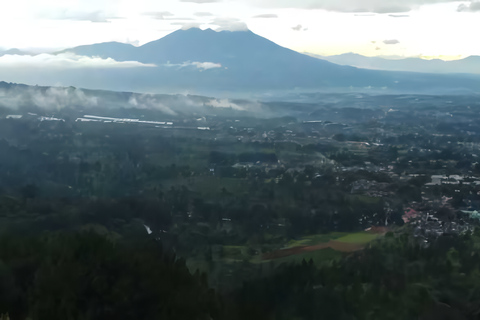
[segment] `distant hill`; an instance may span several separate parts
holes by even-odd
[[[118,61],[135,61],[155,65],[155,67],[121,68],[80,68],[65,70],[60,68],[48,70],[33,68],[27,70],[8,72],[0,68],[0,78],[7,81],[45,85],[72,85],[78,87],[107,90],[164,93],[185,93],[232,97],[247,96],[267,92],[274,94],[303,91],[330,92],[409,93],[465,93],[478,92],[480,88],[480,76],[472,75],[442,75],[370,70],[347,66],[343,66],[327,61],[308,56],[280,46],[250,31],[225,31],[217,32],[210,29],[204,30],[193,28],[188,30],[178,30],[160,39],[138,47],[122,43],[112,42],[76,47],[58,53],[70,52],[78,55],[94,57],[111,58]]]
[[[18,48],[11,48],[13,49],[4,50],[0,50],[0,56],[9,55],[30,55],[31,53],[17,49]]]
[[[48,86],[32,86],[0,81],[0,115],[19,112],[24,113],[28,112],[41,113],[46,111],[57,113],[64,109],[77,112],[78,118],[86,113],[95,114],[100,111],[102,116],[107,111],[112,115],[124,117],[123,112],[128,113],[128,109],[142,109],[144,114],[148,114],[150,110],[162,113],[171,118],[188,115],[226,114],[230,116],[252,114],[252,113],[273,116],[261,103],[245,100],[218,99],[204,96],[175,94],[149,94],[129,92],[120,92],[101,90],[93,90],[70,87]]]
[[[380,70],[400,71],[404,71],[430,73],[457,73],[480,74],[480,56],[472,56],[462,59],[450,61],[446,61],[438,59],[428,60],[417,58],[393,59],[386,59],[378,57],[368,57],[353,53],[344,54],[331,56],[309,55],[317,58],[341,65],[346,65],[361,68]]]

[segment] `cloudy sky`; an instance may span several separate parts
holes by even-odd
[[[217,30],[241,30],[248,29],[281,45],[298,51],[326,55],[354,52],[365,55],[438,57],[452,59],[473,55],[480,55],[480,42],[476,39],[480,25],[480,0],[468,1],[430,0],[160,0],[16,0],[2,5],[0,12],[0,27],[2,31],[0,48],[30,48],[56,49],[108,41],[117,41],[140,45],[162,37],[178,29],[191,27],[210,28]]]

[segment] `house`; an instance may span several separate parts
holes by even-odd
[[[403,221],[406,223],[407,223],[418,217],[418,215],[419,215],[417,211],[411,208],[407,208],[407,209],[402,217]]]

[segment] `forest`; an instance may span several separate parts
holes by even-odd
[[[458,119],[443,114],[430,124],[432,108],[407,107],[400,112],[385,112],[378,108],[339,108],[324,115],[327,121],[307,122],[294,117],[262,118],[225,112],[204,117],[168,116],[148,110],[98,110],[98,116],[114,116],[126,119],[148,117],[146,122],[78,121],[79,111],[74,108],[42,113],[37,109],[18,110],[19,116],[0,108],[0,313],[9,320],[78,319],[361,319],[478,319],[480,312],[480,233],[478,213],[480,209],[480,170],[475,151],[479,142],[475,108],[454,107]]]

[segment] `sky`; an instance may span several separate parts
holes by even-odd
[[[472,55],[480,55],[480,45],[477,36],[480,25],[480,1],[416,0],[160,0],[17,0],[1,4],[0,17],[0,26],[2,33],[0,48],[18,48],[32,50],[56,50],[80,45],[111,41],[127,42],[137,46],[160,38],[180,28],[196,27],[235,31],[248,29],[280,45],[297,51],[323,55],[332,55],[352,52],[368,56],[440,58],[447,60],[463,58]]]

